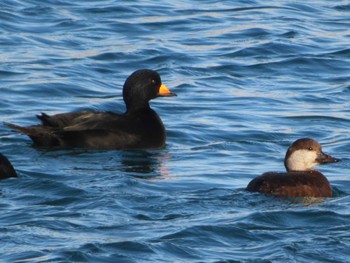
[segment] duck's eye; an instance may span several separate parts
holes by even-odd
[[[309,147],[308,150],[311,151],[314,149],[311,147]]]
[[[153,84],[157,83],[156,82],[156,80],[152,79],[151,82]]]

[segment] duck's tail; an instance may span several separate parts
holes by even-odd
[[[32,127],[24,127],[20,126],[10,123],[4,122],[4,126],[5,125],[11,128],[12,129],[19,131],[19,132],[24,134],[29,135],[33,134],[33,129],[30,128]]]
[[[60,145],[60,141],[58,136],[50,129],[44,126],[38,125],[31,126],[25,127],[20,126],[10,123],[5,122],[4,125],[5,125],[17,131],[30,137],[34,143],[38,146],[51,147],[58,146]]]

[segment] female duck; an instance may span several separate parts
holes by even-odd
[[[326,177],[321,172],[312,169],[315,165],[329,163],[339,162],[340,160],[333,157],[322,152],[322,147],[317,141],[307,138],[296,140],[288,149],[284,162],[287,172],[267,172],[253,179],[247,186],[246,190],[252,192],[259,192],[275,196],[288,197],[332,197],[332,189]]]

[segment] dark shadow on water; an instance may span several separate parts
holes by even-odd
[[[167,160],[171,158],[171,155],[167,153],[159,151],[135,150],[131,151],[123,151],[121,155],[121,170],[135,177],[146,179],[149,179],[154,177],[165,176],[169,176],[169,172],[165,164]]]
[[[61,148],[51,148],[35,147],[38,151],[47,156],[63,158],[64,160],[68,156],[89,159],[96,163],[106,161],[106,158],[112,161],[113,165],[109,164],[110,167],[104,169],[113,170],[117,170],[131,176],[144,179],[149,179],[169,176],[169,172],[166,166],[167,161],[172,157],[167,151],[161,150],[138,149],[134,150],[107,150],[84,148],[63,149]]]

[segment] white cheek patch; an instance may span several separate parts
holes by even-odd
[[[302,171],[311,170],[314,166],[318,164],[319,163],[315,160],[317,159],[317,155],[316,151],[302,150],[297,150],[290,155],[286,163],[289,171]]]

